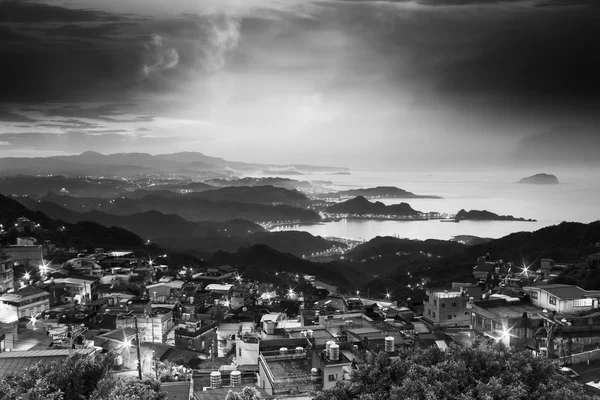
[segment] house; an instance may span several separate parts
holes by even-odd
[[[308,395],[323,388],[323,379],[317,368],[313,368],[313,359],[310,342],[306,338],[302,339],[281,339],[273,341],[264,341],[261,345],[259,356],[259,378],[258,387],[271,395],[277,397],[286,396]]]
[[[35,316],[50,308],[50,293],[32,286],[26,286],[14,292],[4,294],[0,296],[0,322],[13,322],[22,317],[29,316]]]
[[[217,354],[217,347],[216,332],[218,325],[218,321],[204,320],[199,321],[188,322],[175,329],[175,346],[182,349],[205,353],[211,356]]]
[[[48,286],[49,291],[52,293],[57,302],[62,303],[74,302],[76,301],[80,304],[86,304],[98,299],[98,290],[100,283],[100,278],[89,276],[69,276],[71,277],[54,279],[53,277],[45,282]]]
[[[14,288],[14,274],[12,257],[1,252],[0,253],[0,293],[4,293]]]
[[[531,303],[539,307],[560,313],[576,313],[587,310],[594,309],[599,307],[600,293],[596,291],[587,291],[577,286],[560,284],[548,284],[537,286],[528,286],[523,288],[524,292],[529,295]]]
[[[477,299],[481,299],[481,288],[478,286],[472,286],[462,287],[462,286],[457,289],[445,290],[447,289],[426,289],[426,298],[424,301],[424,317],[438,325],[445,326],[452,326],[469,325],[471,320],[470,314],[467,310],[466,306],[470,298]]]
[[[141,342],[155,342],[162,343],[166,342],[168,334],[174,326],[173,315],[172,311],[168,309],[151,309],[150,312],[141,313],[131,312],[127,314],[123,314],[116,318],[115,324],[117,329],[129,327],[136,328],[136,319],[139,332]]]
[[[363,312],[365,307],[364,303],[360,297],[344,297],[343,300],[343,309],[344,313]]]
[[[236,310],[243,307],[250,307],[254,304],[256,297],[256,288],[251,284],[238,284],[233,287],[231,296],[230,305],[232,310]]]
[[[158,302],[163,302],[167,299],[177,298],[180,295],[184,282],[180,280],[174,280],[169,277],[162,277],[160,281],[154,284],[146,285],[146,290],[148,297],[153,299],[153,301]]]
[[[21,246],[17,245],[10,245],[7,247],[3,247],[2,251],[11,257],[13,262],[15,266],[18,265],[30,268],[37,268],[43,264],[42,245],[25,245]]]
[[[504,298],[498,298],[482,301],[478,301],[470,302],[467,307],[471,314],[471,325],[473,330],[486,338],[497,341],[501,341],[508,345],[523,349],[528,348],[533,350],[537,350],[535,334],[542,319],[541,314],[543,309],[519,298],[510,298],[507,296]]]

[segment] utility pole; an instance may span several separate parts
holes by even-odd
[[[136,333],[137,349],[137,361],[138,375],[140,380],[142,380],[142,370],[140,352],[140,341],[139,334],[137,316],[133,316],[134,320]]]

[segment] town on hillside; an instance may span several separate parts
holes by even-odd
[[[24,217],[17,220],[16,227],[21,234],[15,243],[0,247],[0,377],[42,363],[78,354],[92,358],[107,351],[117,353],[114,374],[168,376],[170,383],[163,388],[172,398],[223,399],[231,387],[255,386],[264,398],[311,398],[312,394],[350,379],[358,357],[370,353],[386,352],[393,358],[403,350],[420,347],[447,348],[453,344],[465,346],[478,342],[499,343],[552,360],[563,373],[573,379],[589,376],[600,357],[600,291],[585,290],[573,285],[548,283],[568,266],[544,258],[534,265],[515,265],[486,254],[473,261],[472,280],[452,283],[452,288],[426,288],[426,298],[420,302],[392,297],[370,298],[369,293],[338,294],[336,287],[319,281],[316,277],[280,271],[266,281],[251,280],[231,264],[212,267],[166,264],[169,254],[142,255],[129,249],[93,249],[59,248],[48,241],[41,244],[26,234],[35,230],[37,224]]]

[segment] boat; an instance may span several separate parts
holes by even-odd
[[[461,221],[455,218],[445,218],[440,220],[442,222],[452,222],[457,223]]]

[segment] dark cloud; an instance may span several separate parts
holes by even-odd
[[[31,2],[27,0],[0,0],[0,22],[34,23],[53,22],[70,22],[93,21],[120,20],[127,19],[124,17],[91,10],[71,9],[45,4]]]
[[[10,111],[0,109],[0,121],[9,122],[33,122],[36,121],[24,115]]]
[[[52,28],[45,29],[45,34],[48,35],[71,36],[80,38],[83,37],[95,38],[122,33],[124,29],[136,25],[135,23],[127,22],[122,22],[120,23],[110,23],[93,26],[83,26],[76,24],[70,24]]]

